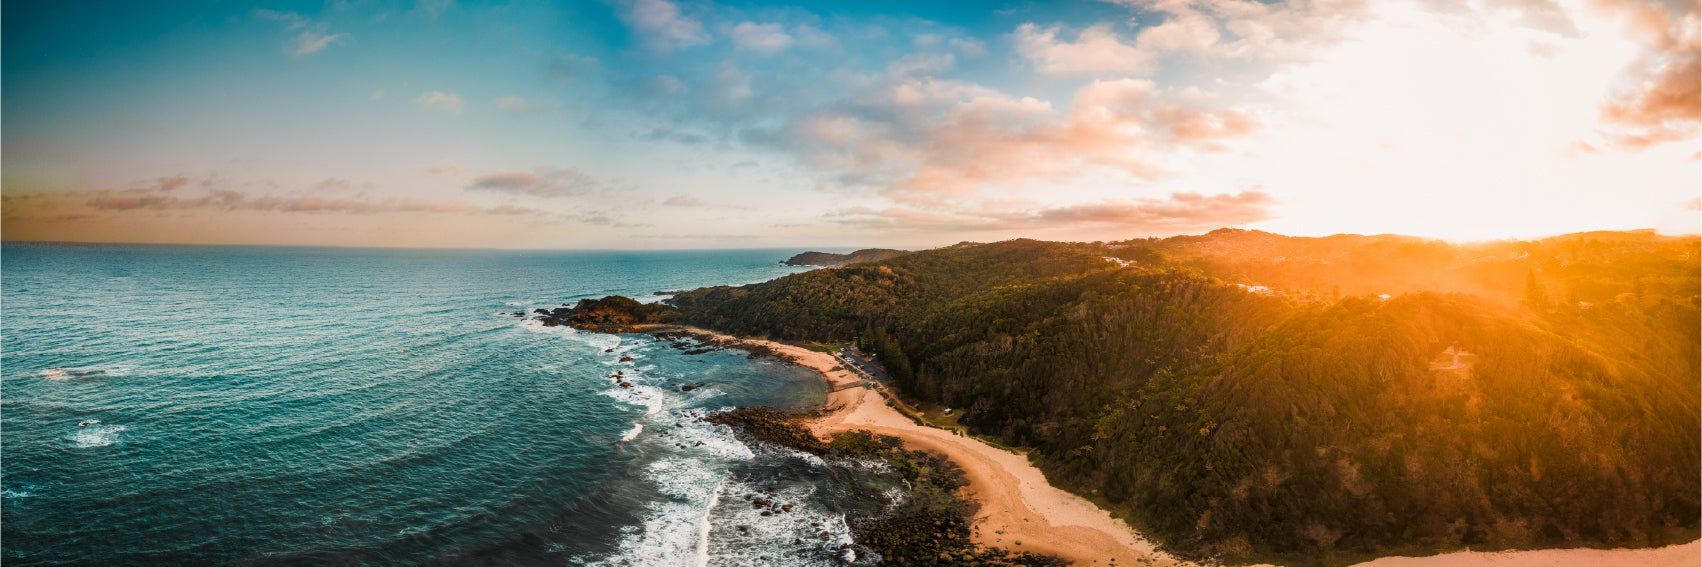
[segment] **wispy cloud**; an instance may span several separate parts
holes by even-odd
[[[784,30],[781,24],[777,23],[758,24],[753,22],[745,21],[733,26],[729,34],[735,45],[743,49],[760,53],[775,53],[792,45],[795,39]]]
[[[1021,234],[1055,230],[1099,231],[1105,234],[1170,234],[1252,223],[1274,218],[1277,199],[1257,189],[1233,194],[1204,195],[1195,193],[1173,193],[1167,199],[1147,198],[1125,199],[1049,208],[1021,206],[975,210],[924,211],[901,207],[883,209],[853,208],[835,212],[825,216],[830,222],[862,229],[902,231],[997,232]]]
[[[542,210],[510,207],[489,208],[466,202],[450,201],[426,201],[403,199],[366,200],[317,197],[254,195],[233,191],[215,190],[201,196],[191,197],[179,197],[150,192],[101,192],[90,194],[81,204],[98,211],[175,211],[198,210],[227,211],[254,211],[296,213],[343,213],[366,214],[389,213],[454,213],[545,214]]]
[[[463,170],[457,161],[446,159],[432,165],[422,167],[421,170],[430,175],[439,175],[452,177],[459,176]]]
[[[582,195],[602,187],[599,182],[575,168],[555,169],[541,167],[532,172],[497,171],[475,177],[467,190],[486,191],[551,198],[558,198]]]
[[[555,109],[557,105],[548,102],[533,100],[528,100],[518,96],[510,95],[496,98],[492,104],[499,110],[514,115],[528,115],[542,113]]]
[[[252,14],[263,19],[285,23],[285,32],[297,32],[286,43],[286,51],[293,56],[300,57],[320,52],[337,42],[345,40],[351,36],[347,33],[332,33],[327,23],[314,21],[294,12],[283,12],[264,9],[255,9]]]
[[[414,101],[422,107],[432,108],[453,114],[461,114],[464,105],[459,95],[434,91],[423,93]]]

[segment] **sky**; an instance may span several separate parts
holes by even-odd
[[[1391,233],[1458,240],[1528,238],[1590,230],[1654,229],[1677,234],[1702,229],[1702,41],[1698,0],[1136,0],[917,2],[618,0],[482,2],[349,0],[324,2],[4,2],[0,24],[0,230],[6,240],[295,245],[588,249],[928,246],[1023,237],[1083,241],[1194,234],[1228,226],[1305,236]]]

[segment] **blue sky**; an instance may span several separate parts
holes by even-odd
[[[575,248],[927,245],[1018,237],[1095,240],[1199,232],[1230,225],[1301,234],[1394,232],[1459,239],[1535,236],[1580,230],[1654,227],[1694,233],[1698,205],[1697,5],[1617,0],[1344,1],[1140,0],[1061,2],[677,2],[670,0],[481,3],[435,2],[167,3],[6,3],[0,83],[4,114],[3,225],[6,239],[281,244]]]

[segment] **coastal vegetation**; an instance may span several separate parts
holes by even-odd
[[[908,251],[892,249],[863,249],[847,254],[839,254],[810,251],[798,254],[784,261],[784,265],[795,266],[841,267],[853,264],[867,262],[875,262],[909,253]]]
[[[678,313],[649,315],[731,334],[817,342],[857,341],[880,359],[905,397],[955,408],[970,431],[1025,448],[1053,483],[1097,501],[1181,556],[1235,562],[1272,560],[1293,564],[1341,564],[1372,555],[1474,549],[1659,545],[1695,538],[1702,509],[1699,416],[1699,240],[1642,233],[1584,233],[1541,240],[1459,244],[1394,236],[1288,237],[1254,231],[1223,230],[1200,236],[1093,243],[1037,242],[966,243],[843,268],[810,271],[759,284],[683,291],[669,301]]]

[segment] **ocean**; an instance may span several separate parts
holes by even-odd
[[[824,464],[811,455],[742,442],[732,430],[693,420],[707,411],[736,406],[811,407],[825,398],[823,386],[809,370],[727,349],[692,355],[647,335],[595,335],[511,316],[616,293],[653,302],[655,291],[757,282],[804,270],[777,264],[798,250],[557,252],[36,244],[7,242],[0,251],[0,560],[9,565],[453,564],[576,565],[833,565],[870,562],[837,549],[850,541],[846,515],[883,506],[865,495],[882,488],[850,467]],[[794,513],[763,516],[747,501],[756,494],[796,505]],[[633,386],[625,389],[608,376],[617,372]]]

